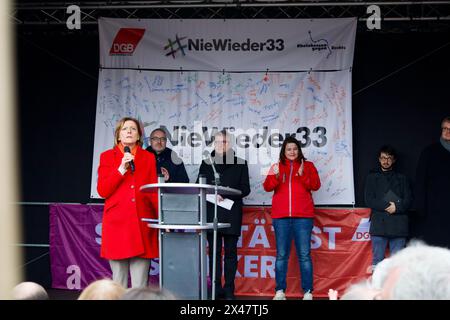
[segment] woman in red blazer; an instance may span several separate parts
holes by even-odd
[[[300,267],[302,287],[304,294],[304,300],[311,300],[313,288],[313,269],[310,254],[310,245],[314,214],[314,205],[311,192],[319,189],[321,185],[317,170],[312,162],[306,160],[301,150],[299,141],[293,137],[289,137],[284,140],[281,150],[279,162],[272,166],[264,182],[263,186],[266,192],[274,191],[272,202],[272,222],[275,233],[277,254],[275,267],[276,287],[274,300],[285,300],[286,280],[291,243],[294,239]]]
[[[132,287],[141,287],[147,285],[150,262],[150,259],[158,257],[157,230],[149,228],[142,218],[157,218],[157,193],[143,193],[138,190],[143,185],[157,182],[156,163],[154,155],[142,149],[143,133],[138,120],[131,118],[123,118],[118,123],[115,130],[114,148],[103,152],[100,157],[100,164],[98,170],[98,181],[97,188],[99,195],[105,198],[102,227],[101,257],[108,259],[112,270],[113,280],[128,288],[128,274],[130,270]]]

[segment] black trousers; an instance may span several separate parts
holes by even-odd
[[[216,280],[215,284],[216,290],[216,295],[223,293],[226,295],[233,295],[235,287],[234,282],[237,269],[237,244],[239,236],[222,234],[218,231],[217,235],[216,254]],[[208,233],[207,237],[209,248],[209,267],[211,278],[212,280],[213,268],[212,262],[213,260],[213,233]],[[224,276],[225,282],[223,286],[221,281],[222,275],[222,244],[224,251]]]

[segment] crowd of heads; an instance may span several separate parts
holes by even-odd
[[[102,279],[91,282],[84,290],[83,289],[77,299],[78,300],[175,300],[178,298],[169,291],[155,286],[151,286],[139,288],[131,288],[127,289],[111,279]],[[49,300],[49,296],[44,287],[34,282],[21,282],[13,288],[11,296],[13,300]]]

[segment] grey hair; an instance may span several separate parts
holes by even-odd
[[[45,289],[40,285],[34,282],[21,282],[13,288],[12,293],[12,298],[15,300],[48,300],[49,297]]]
[[[382,288],[387,278],[396,268],[400,271],[390,294],[390,298],[394,300],[446,300],[450,299],[450,250],[444,248],[426,245],[424,242],[412,240],[408,246],[389,258],[384,260],[378,264],[374,271],[372,281],[373,286],[377,288]]]

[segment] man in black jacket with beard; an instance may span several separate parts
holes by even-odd
[[[165,182],[170,182],[189,183],[189,179],[184,166],[183,162],[174,151],[166,147],[167,139],[165,131],[159,128],[157,128],[151,132],[150,137],[150,146],[146,150],[153,153],[155,155],[157,163],[157,174],[163,174]]]
[[[388,244],[391,255],[405,247],[406,239],[409,229],[409,223],[407,213],[412,201],[412,194],[410,184],[406,176],[393,170],[393,166],[396,161],[396,152],[391,146],[382,146],[379,152],[379,159],[380,167],[371,171],[366,179],[365,188],[365,201],[367,206],[372,209],[370,229],[369,232],[371,236],[372,246],[372,269],[385,258],[385,251]]]
[[[250,192],[249,174],[248,169],[247,162],[243,159],[236,157],[231,144],[231,136],[225,131],[220,131],[214,135],[214,151],[210,154],[215,167],[219,175],[220,181],[219,185],[239,190],[243,193],[238,196],[225,196],[234,201],[233,206],[228,210],[218,206],[217,211],[218,223],[231,223],[230,228],[219,229],[217,233],[216,258],[216,267],[215,296],[219,298],[234,299],[234,292],[235,286],[234,282],[237,269],[237,244],[241,231],[243,198],[247,196]],[[214,172],[211,163],[203,161],[199,170],[199,175],[205,175],[208,184],[214,185]],[[213,233],[209,231],[207,236],[209,248],[209,265],[210,275],[212,275],[213,247]],[[214,205],[208,201],[207,208],[207,222],[213,222],[214,212]],[[222,255],[222,241],[224,249],[224,274],[225,282],[223,286],[221,281],[222,269],[221,257]],[[218,202],[223,200],[222,196],[218,195]],[[199,178],[196,179],[198,184]]]

